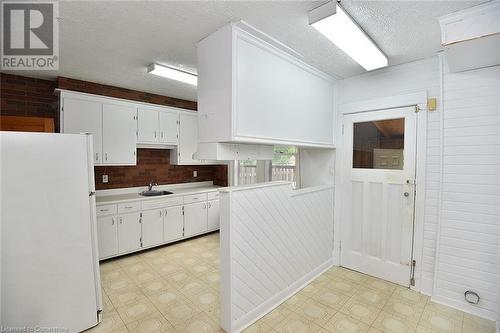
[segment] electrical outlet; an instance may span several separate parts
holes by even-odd
[[[102,182],[104,183],[108,183],[108,175],[103,175],[102,178]]]
[[[193,177],[197,177],[197,171],[193,171]]]

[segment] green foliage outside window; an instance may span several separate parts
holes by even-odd
[[[297,147],[291,146],[275,146],[274,149],[274,157],[272,161],[272,165],[289,166],[295,166],[296,164],[296,155],[298,151]]]
[[[296,166],[296,155],[298,151],[297,147],[291,146],[274,146],[274,157],[272,161],[272,165],[283,166]],[[241,160],[240,163],[241,166],[256,166],[257,162],[256,160]]]

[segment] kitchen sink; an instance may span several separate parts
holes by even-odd
[[[163,191],[151,190],[149,191],[145,191],[140,193],[140,195],[149,197],[150,196],[160,196],[172,194],[174,193],[169,191]]]

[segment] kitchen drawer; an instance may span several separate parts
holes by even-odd
[[[100,205],[96,206],[96,214],[97,216],[101,216],[115,214],[117,213],[117,205],[113,204],[109,205]]]
[[[176,196],[178,197],[174,197],[157,199],[146,200],[142,202],[142,209],[145,210],[155,209],[181,205],[183,204],[183,197],[181,196]]]
[[[137,202],[133,202],[118,204],[118,213],[125,213],[130,212],[137,211],[141,210],[141,205],[140,201],[135,201]]]
[[[199,193],[201,194],[196,194],[184,196],[184,204],[194,203],[197,202],[206,201],[207,199],[207,194],[205,193]]]
[[[208,200],[212,200],[219,199],[219,192],[217,191],[213,192],[210,192],[206,195],[208,195]]]

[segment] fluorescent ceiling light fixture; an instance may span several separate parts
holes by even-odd
[[[170,79],[186,83],[197,86],[197,75],[178,69],[153,63],[148,66],[148,73],[156,75]]]
[[[388,66],[388,59],[376,45],[340,5],[332,1],[325,4],[309,12],[309,23],[354,60],[368,71],[379,68]]]

